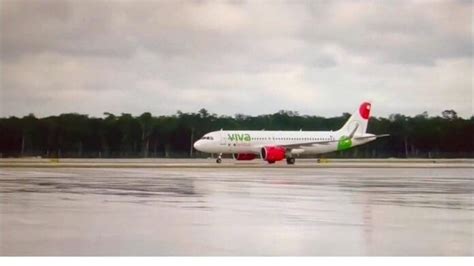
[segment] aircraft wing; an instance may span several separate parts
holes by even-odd
[[[326,141],[322,141],[308,142],[296,143],[285,145],[277,145],[286,148],[299,148],[305,146],[309,146],[315,144],[319,144],[326,145],[334,142],[338,142],[338,140],[330,140]],[[358,125],[356,125],[356,126],[353,130],[349,135],[348,137],[351,138],[353,138],[356,131],[358,127]]]
[[[328,141],[320,141],[306,142],[287,144],[282,144],[278,145],[279,147],[290,148],[300,148],[306,146],[310,146],[314,144],[319,144],[326,145],[334,142],[338,142],[338,140],[330,140]]]
[[[332,143],[340,141],[338,140],[329,140],[327,141],[320,141],[306,142],[287,144],[281,144],[277,146],[287,148],[289,149],[292,148],[300,148],[306,146],[310,146],[314,144],[319,144],[326,145]],[[350,137],[356,140],[361,140],[371,138],[378,138],[390,136],[389,134],[374,135],[368,136],[364,136],[356,137],[358,136],[353,136],[353,132],[352,134],[351,132]]]

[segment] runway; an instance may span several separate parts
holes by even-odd
[[[101,159],[52,159],[24,158],[22,159],[0,159],[0,168],[5,167],[11,168],[15,167],[22,168],[182,168],[260,168],[264,167],[271,168],[372,168],[474,168],[474,159],[367,159],[298,159],[295,165],[287,165],[285,161],[281,161],[274,164],[269,164],[262,160],[258,159],[250,161],[237,161],[231,158],[225,158],[221,164],[217,164],[213,158],[203,159]]]
[[[212,167],[139,167],[136,161],[119,161],[109,162],[117,165],[130,164],[130,167],[108,167],[104,164],[97,167],[68,167],[0,166],[0,255],[423,255],[474,255],[474,181],[471,161],[415,162],[391,162],[399,167],[382,167],[388,162],[349,161],[333,162],[331,167],[321,167],[313,160],[296,162],[306,167],[269,166],[256,162],[248,166],[230,167],[231,161]],[[104,163],[76,161],[71,163],[81,164]],[[159,164],[157,160],[139,164]],[[45,161],[45,165],[62,163]],[[204,166],[213,162],[206,160]]]

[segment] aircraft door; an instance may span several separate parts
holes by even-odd
[[[220,134],[220,145],[226,145],[227,141],[226,140],[226,136],[225,134],[221,129]]]

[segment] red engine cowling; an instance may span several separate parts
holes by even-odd
[[[286,151],[285,148],[279,147],[263,147],[261,150],[261,154],[263,159],[267,161],[269,163],[274,163],[275,161],[279,161],[285,159],[285,155]]]
[[[243,153],[241,154],[233,154],[234,159],[237,160],[252,160],[256,158],[258,156],[255,154],[250,153],[248,154]]]

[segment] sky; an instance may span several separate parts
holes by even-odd
[[[293,110],[306,115],[335,116],[354,111],[362,101],[369,100],[373,105],[373,115],[387,117],[393,113],[415,115],[426,111],[433,116],[440,115],[443,110],[454,109],[460,116],[469,117],[473,114],[473,1],[265,1],[158,1],[42,0],[0,0],[0,117],[21,116],[33,113],[39,117],[74,112],[101,117],[104,112],[163,115],[173,114],[177,111],[196,112],[202,108],[220,115],[248,114],[253,115],[274,113],[280,110]]]

